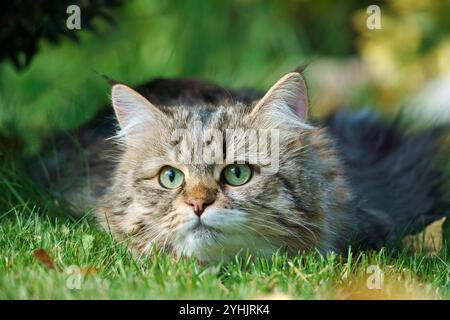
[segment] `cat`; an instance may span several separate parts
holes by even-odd
[[[45,179],[58,182],[52,189],[62,198],[66,198],[80,212],[95,205],[95,215],[100,224],[118,240],[126,242],[138,256],[150,255],[154,250],[161,250],[178,257],[192,257],[202,262],[230,259],[237,254],[246,252],[268,257],[278,249],[293,254],[309,250],[343,252],[351,245],[354,249],[370,249],[384,246],[396,247],[400,235],[419,231],[426,225],[448,214],[450,206],[441,192],[442,185],[448,180],[435,164],[439,155],[448,155],[448,125],[408,133],[401,116],[391,120],[381,120],[377,114],[366,110],[355,112],[341,110],[321,121],[307,119],[309,106],[307,88],[302,72],[296,70],[285,75],[263,95],[253,90],[232,90],[201,81],[189,79],[155,80],[134,90],[120,83],[114,83],[111,94],[113,108],[104,109],[90,122],[77,130],[75,137],[58,136],[55,140],[56,155],[44,158],[46,166]]]
[[[267,257],[280,249],[292,254],[310,250],[343,252],[350,245],[360,248],[378,248],[382,246],[395,246],[399,234],[415,231],[449,212],[439,192],[443,177],[432,168],[431,155],[435,153],[442,129],[431,130],[407,136],[394,124],[382,123],[375,114],[365,111],[359,113],[339,112],[320,125],[308,121],[308,95],[304,77],[301,72],[294,71],[285,75],[260,99],[250,103],[244,103],[230,99],[214,103],[156,105],[132,89],[122,84],[112,86],[112,104],[119,127],[114,137],[119,153],[117,167],[111,171],[111,184],[96,211],[97,220],[118,239],[128,242],[132,250],[139,255],[148,255],[155,249],[181,257],[192,257],[203,262],[228,259],[244,251]],[[272,162],[278,163],[274,171],[264,172],[267,167],[250,150],[266,132],[276,132],[265,146],[278,147],[268,151]],[[212,162],[197,156],[207,148],[216,152]],[[244,148],[230,158],[230,145],[234,143]],[[236,131],[232,140],[225,134]],[[254,141],[249,141],[249,133],[254,132]],[[184,134],[175,134],[180,129]]]

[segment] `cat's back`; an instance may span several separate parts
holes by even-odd
[[[448,201],[443,198],[442,189],[445,179],[437,160],[446,153],[443,138],[448,137],[450,132],[448,126],[443,126],[411,132],[400,113],[396,118],[382,119],[377,113],[367,110],[352,112],[342,110],[329,117],[325,124],[333,137],[344,164],[345,175],[350,183],[355,199],[354,207],[361,239],[366,239],[366,246],[378,246],[380,239],[395,240],[395,234],[417,232],[425,226],[448,213]]]

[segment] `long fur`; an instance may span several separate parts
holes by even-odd
[[[430,223],[448,214],[450,210],[449,199],[444,199],[442,190],[447,179],[439,165],[437,159],[446,152],[444,139],[449,136],[449,129],[447,125],[408,133],[408,125],[403,122],[400,113],[397,118],[384,120],[373,111],[365,110],[355,113],[343,110],[327,118],[326,125],[335,139],[343,161],[346,174],[351,184],[354,195],[360,232],[359,237],[365,246],[371,247],[382,244],[383,242],[392,243],[398,235],[417,232]]]
[[[78,177],[74,186],[62,195],[75,204],[95,204],[98,220],[119,239],[130,242],[132,249],[140,255],[149,253],[153,247],[181,256],[194,256],[201,260],[217,259],[220,251],[228,257],[247,249],[266,255],[281,247],[292,253],[316,248],[323,252],[344,250],[351,244],[364,248],[377,248],[384,245],[393,246],[399,235],[418,231],[429,223],[448,213],[449,206],[441,192],[441,186],[447,179],[435,164],[442,138],[448,135],[448,128],[431,129],[411,133],[398,121],[380,119],[375,113],[366,111],[355,113],[340,111],[324,121],[309,124],[296,117],[279,98],[273,106],[264,106],[252,113],[261,95],[252,91],[234,91],[197,81],[158,79],[137,90],[162,111],[164,120],[148,125],[142,124],[132,144],[121,138],[118,143],[105,139],[114,135],[115,124],[111,108],[101,112],[98,117],[77,131],[78,148],[70,139],[60,138],[56,148],[71,178]],[[256,175],[248,184],[236,189],[224,186],[217,180],[223,167],[198,164],[182,167],[187,178],[185,187],[175,192],[164,190],[157,181],[158,170],[170,160],[176,162],[170,135],[171,130],[181,127],[195,133],[195,121],[201,120],[206,128],[280,129],[280,168],[275,176]],[[216,194],[215,207],[204,214],[205,223],[209,225],[208,229],[196,228],[196,218],[185,201],[187,196],[203,193]],[[53,157],[44,158],[50,177],[56,177]],[[84,184],[85,168],[89,171],[91,185]],[[94,196],[86,200],[82,190],[93,190]],[[83,153],[83,166],[77,161],[80,148]],[[307,114],[301,105],[301,115]]]

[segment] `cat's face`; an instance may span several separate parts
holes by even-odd
[[[319,183],[313,176],[307,174],[308,160],[302,135],[314,129],[304,123],[307,105],[307,99],[303,79],[299,73],[291,73],[282,78],[256,106],[233,105],[212,107],[208,106],[186,107],[156,107],[132,90],[122,85],[113,86],[113,103],[121,129],[118,134],[124,150],[114,181],[114,185],[106,198],[108,227],[121,237],[130,237],[132,245],[142,254],[150,252],[152,248],[165,249],[179,256],[192,256],[202,260],[213,260],[247,251],[265,255],[281,247],[300,249],[308,249],[320,241],[321,218],[316,198],[309,195],[316,193]]]

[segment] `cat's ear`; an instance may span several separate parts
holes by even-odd
[[[133,127],[142,123],[153,122],[157,122],[163,115],[162,111],[157,108],[141,95],[132,89],[122,84],[115,84],[112,88],[111,98],[117,120],[121,129],[124,133]]]
[[[283,112],[288,116],[294,113],[300,120],[305,121],[308,113],[308,99],[305,81],[301,73],[297,72],[292,72],[287,74],[277,81],[252,110],[252,115],[260,113],[270,113]]]

